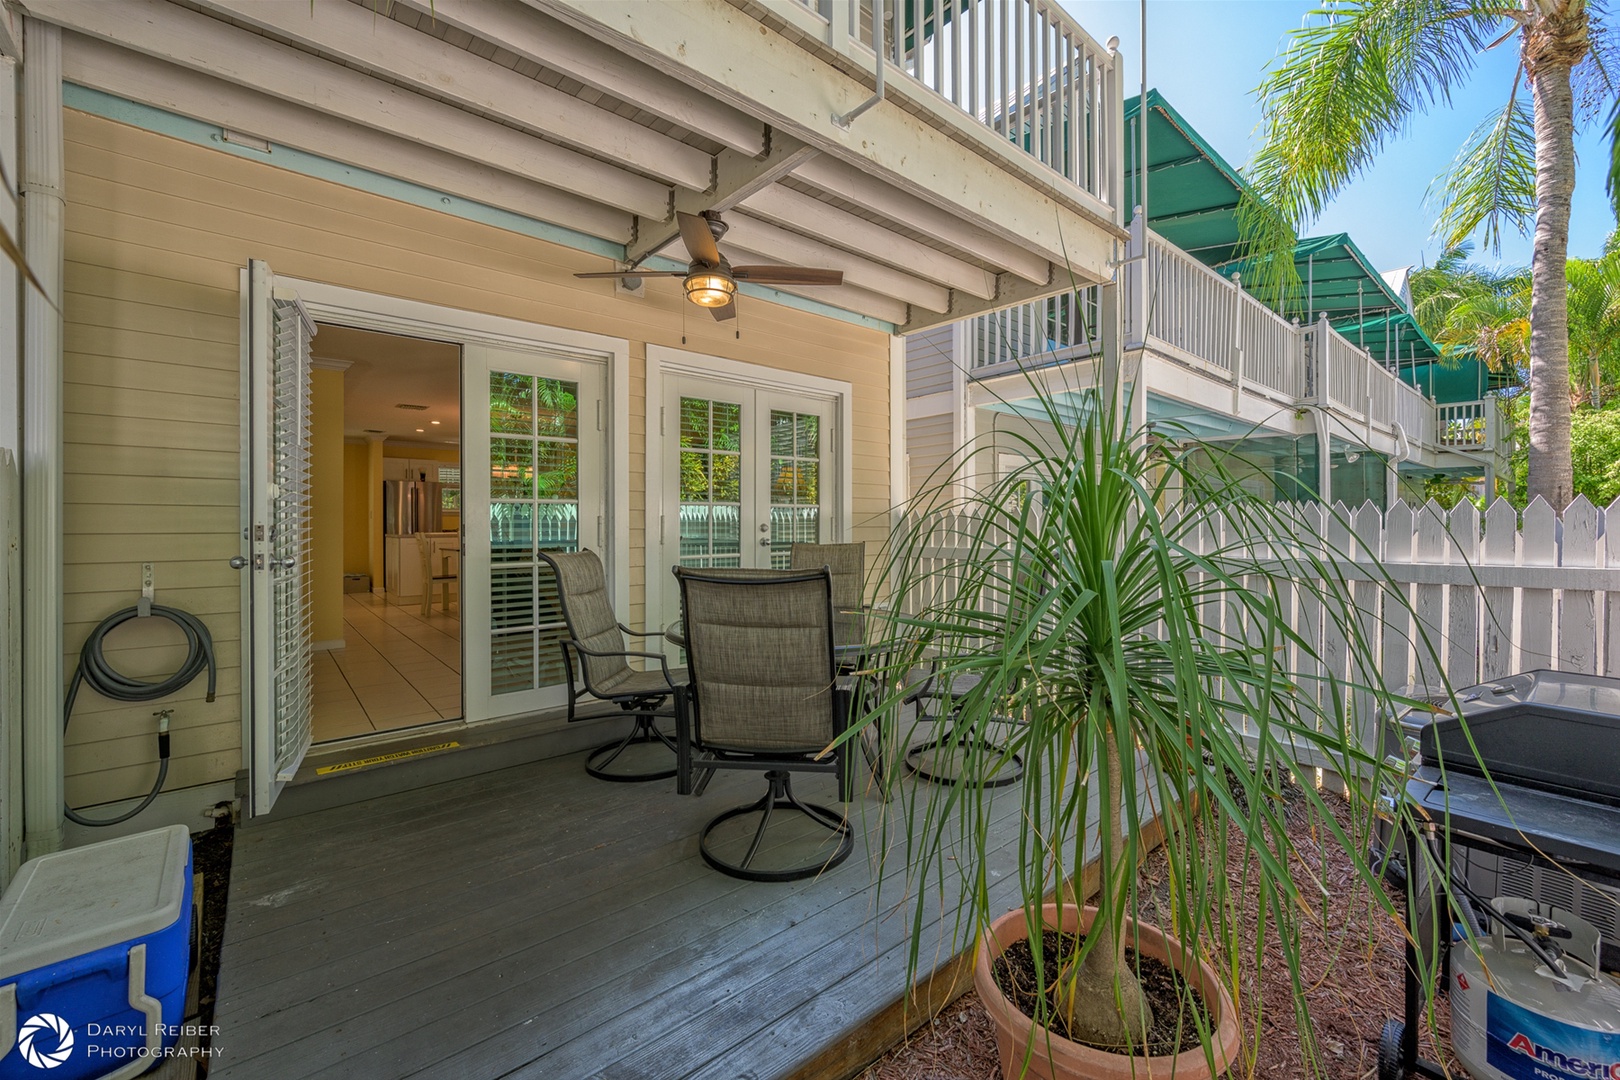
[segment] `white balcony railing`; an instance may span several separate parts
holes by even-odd
[[[1090,355],[1097,342],[1097,289],[1093,287],[1075,292],[1069,292],[969,319],[964,325],[968,369],[974,371],[1016,363],[1030,367]]]
[[[1243,291],[1240,282],[1223,277],[1154,233],[1148,233],[1144,263],[1132,265],[1124,277],[1125,335],[1127,342],[1140,343],[1148,339],[1221,370],[1235,384],[1257,386],[1291,398],[1302,396],[1302,341],[1298,328]],[[1145,278],[1146,296],[1138,294]]]
[[[1496,443],[1496,406],[1494,401],[1485,400],[1442,404],[1436,408],[1436,442],[1441,447],[1459,450],[1487,450]]]
[[[1277,404],[1313,404],[1331,411],[1347,435],[1359,427],[1363,434],[1433,449],[1494,450],[1498,440],[1496,409],[1488,400],[1440,406],[1323,321],[1306,328],[1282,318],[1241,289],[1241,281],[1226,279],[1159,236],[1133,225],[1132,257],[1145,246],[1144,259],[1128,258],[1122,272],[1123,332],[1127,349],[1146,348],[1229,384],[1235,394],[1258,394]],[[1096,342],[1097,294],[1091,290],[1048,298],[970,320],[964,324],[968,369],[981,377],[997,375],[996,368],[1016,362],[1029,366],[1091,356]]]
[[[1417,445],[1429,442],[1437,406],[1420,391],[1321,321],[1305,332],[1308,341],[1304,399],[1313,400],[1337,412],[1342,419],[1393,435],[1396,424],[1406,439]]]
[[[967,0],[961,4],[929,0],[886,0],[884,46],[891,68],[982,125],[1109,207],[1119,205],[1122,99],[1115,56],[1089,35],[1055,0]],[[821,17],[815,31],[829,47],[868,70],[873,64],[872,0],[800,0],[796,6]]]

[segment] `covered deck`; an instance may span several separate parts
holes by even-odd
[[[858,835],[853,856],[821,877],[789,884],[748,883],[720,875],[698,857],[697,834],[710,816],[759,796],[759,776],[720,773],[702,798],[677,796],[673,783],[607,784],[587,778],[576,754],[242,829],[237,834],[216,1021],[216,1080],[297,1077],[360,1079],[414,1076],[696,1078],[846,1076],[871,1055],[873,1029],[900,1035],[914,894],[907,888],[899,813],[910,802],[911,780],[887,807],[868,793],[847,805]],[[994,829],[1009,841],[991,871],[991,906],[998,910],[1017,904],[1012,868],[1019,790],[1011,787],[996,799]],[[920,943],[924,974],[949,963],[955,953],[955,886],[948,882]],[[805,776],[802,794],[834,806],[832,777]]]

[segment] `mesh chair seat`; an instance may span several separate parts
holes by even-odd
[[[573,553],[541,552],[540,556],[555,574],[557,593],[569,636],[560,643],[568,685],[568,721],[576,720],[576,702],[586,695],[613,702],[635,717],[635,724],[623,738],[594,748],[586,757],[586,773],[599,779],[620,782],[637,782],[667,779],[676,775],[676,767],[661,764],[649,769],[615,770],[611,767],[634,745],[658,743],[673,753],[677,746],[656,724],[657,717],[671,718],[676,714],[669,701],[677,691],[663,655],[626,649],[626,629],[614,615],[601,560],[588,549]],[[630,665],[631,658],[656,659],[658,670],[638,670]],[[576,661],[585,689],[575,689]]]
[[[591,688],[595,696],[610,699],[637,697],[669,696],[673,691],[668,679],[662,671],[640,671],[628,668]]]

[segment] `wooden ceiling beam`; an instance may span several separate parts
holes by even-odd
[[[687,84],[662,73],[561,22],[516,5],[493,4],[483,0],[391,0],[432,20],[452,26],[474,37],[494,43],[537,64],[567,76],[746,155],[755,157],[765,152],[765,124],[719,102]]]
[[[63,68],[65,80],[217,126],[247,133],[329,159],[502,209],[542,222],[562,223],[580,232],[619,243],[630,240],[634,218],[626,212],[429,147],[254,92],[246,88],[68,31],[63,36]]]
[[[267,32],[439,98],[687,188],[704,188],[710,183],[711,159],[707,153],[649,128],[399,22],[350,3],[309,4],[308,0],[196,0],[204,9]]]
[[[714,182],[704,191],[677,190],[671,214],[663,220],[637,219],[635,239],[627,246],[626,263],[634,267],[649,255],[666,247],[679,235],[676,213],[700,214],[707,210],[726,211],[757,192],[768,188],[818,152],[787,136],[772,132],[768,151],[761,157],[748,157],[727,148],[715,156]]]
[[[28,0],[28,13],[47,22],[199,72],[566,191],[588,193],[589,198],[642,216],[667,216],[671,195],[666,185],[399,87],[163,0],[120,0],[116,3],[81,3],[76,0]]]

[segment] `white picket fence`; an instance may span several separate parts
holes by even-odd
[[[1331,627],[1323,627],[1321,604],[1293,592],[1291,620],[1297,632],[1316,644],[1321,666],[1299,655],[1292,658],[1303,684],[1323,693],[1330,674],[1352,685],[1376,679],[1393,690],[1455,689],[1538,668],[1620,676],[1620,500],[1601,510],[1580,496],[1559,516],[1540,498],[1520,514],[1503,499],[1482,514],[1467,501],[1448,512],[1433,501],[1416,507],[1401,503],[1384,512],[1369,502],[1360,507],[1304,505],[1297,509],[1343,558],[1333,560],[1361,612],[1360,637],[1378,649],[1377,673],[1352,670],[1350,647]],[[917,554],[928,588],[907,600],[913,609],[952,600],[975,525],[970,517],[937,519]],[[1378,719],[1370,694],[1345,703],[1359,742],[1370,752],[1377,753]],[[1375,579],[1394,581],[1407,602],[1403,604],[1373,583]],[[1231,537],[1210,534],[1203,542],[1226,545]],[[1216,621],[1230,615],[1213,609],[1205,617]]]

